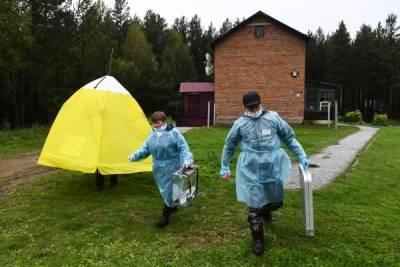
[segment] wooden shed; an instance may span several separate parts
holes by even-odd
[[[207,125],[207,115],[209,115],[209,123],[212,124],[213,122],[214,98],[214,83],[208,82],[182,82],[180,85],[180,92],[183,97],[183,104],[177,108],[177,116],[176,120],[178,126],[202,126]]]

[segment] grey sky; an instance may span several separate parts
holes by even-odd
[[[292,0],[248,0],[243,1],[215,0],[204,0],[198,1],[186,0],[128,0],[132,15],[135,14],[142,18],[147,10],[151,9],[160,14],[171,25],[176,17],[180,17],[183,15],[190,18],[196,13],[201,19],[203,28],[208,26],[211,21],[218,30],[223,22],[226,18],[233,20],[238,17],[241,18],[250,16],[259,10],[304,33],[310,30],[314,32],[320,25],[326,34],[335,31],[340,21],[343,19],[353,38],[357,31],[363,23],[372,26],[374,29],[380,20],[383,24],[389,13],[393,13],[400,17],[400,0],[332,0],[328,1],[322,0],[300,0],[296,1]],[[114,4],[114,0],[104,0],[107,6],[112,7]],[[398,25],[400,25],[400,18],[398,18]]]

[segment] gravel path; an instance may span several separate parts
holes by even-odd
[[[361,129],[353,134],[346,137],[335,144],[322,149],[319,154],[315,154],[309,157],[310,162],[319,166],[315,168],[310,168],[311,173],[313,180],[313,188],[318,189],[323,187],[330,183],[333,179],[339,175],[353,162],[359,151],[363,149],[368,142],[373,138],[379,129],[365,126],[356,126]],[[293,164],[292,173],[292,181],[284,187],[288,189],[300,189],[298,164],[297,162]]]
[[[176,127],[182,134],[192,129],[196,128],[198,127]]]

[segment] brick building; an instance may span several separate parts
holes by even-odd
[[[250,89],[256,90],[261,94],[263,106],[268,109],[276,111],[284,118],[293,123],[302,123],[304,116],[305,68],[306,42],[309,37],[260,11],[259,11],[229,31],[215,39],[212,44],[214,49],[215,87],[216,123],[230,123],[235,119],[243,114],[242,95]]]

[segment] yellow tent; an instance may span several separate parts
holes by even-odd
[[[135,163],[129,163],[127,159],[131,152],[141,147],[151,129],[146,117],[138,103],[118,81],[111,76],[105,76],[87,84],[80,89],[65,102],[58,114],[50,130],[37,164],[90,173],[95,173],[97,168],[102,175],[151,171],[151,158]]]

